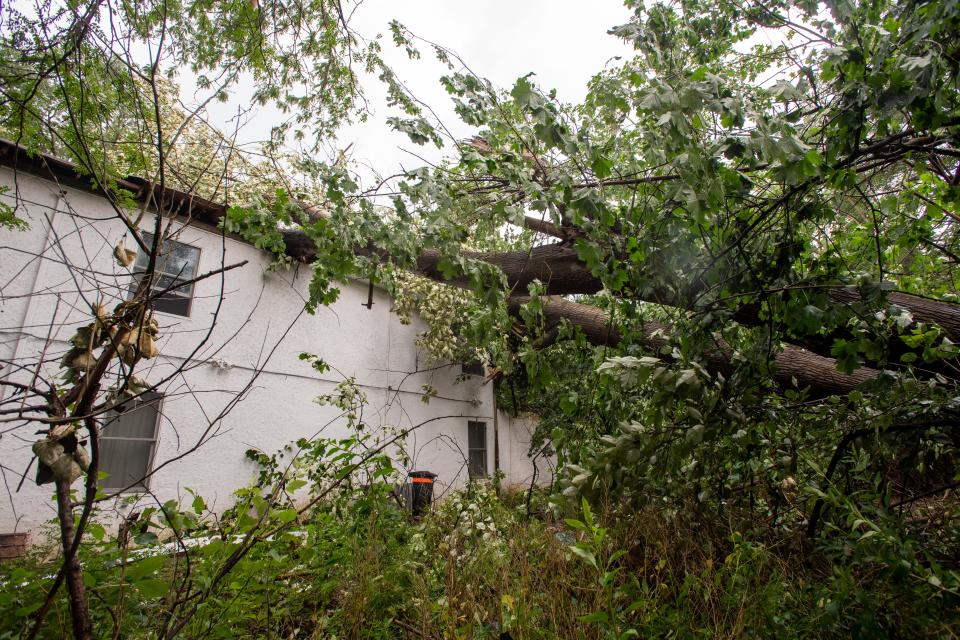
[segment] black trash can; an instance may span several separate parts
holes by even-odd
[[[432,504],[434,480],[438,475],[428,471],[415,471],[409,473],[411,488],[411,503],[410,507],[413,516],[418,517]]]

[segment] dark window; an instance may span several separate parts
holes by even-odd
[[[482,478],[487,477],[487,432],[486,423],[469,421],[468,424],[468,470],[470,478]]]
[[[483,376],[485,374],[483,364],[479,361],[474,361],[461,364],[461,370],[463,375]]]
[[[167,291],[153,300],[153,308],[157,311],[189,317],[193,293],[194,284],[190,283],[165,291],[181,282],[189,281],[196,277],[200,250],[195,247],[168,239],[163,242],[161,251],[158,257],[151,287],[152,292]],[[131,286],[131,294],[135,291],[140,281],[145,275],[149,260],[149,253],[142,250],[138,252],[134,270],[135,279]],[[143,231],[142,236],[147,246],[152,246],[153,234]]]
[[[143,478],[150,471],[155,448],[160,404],[162,396],[155,393],[148,393],[127,403],[124,411],[111,413],[102,428],[100,442],[100,458],[99,471],[108,474],[101,482],[101,487],[106,490],[115,490],[146,491],[147,481]]]

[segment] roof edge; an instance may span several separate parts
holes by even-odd
[[[227,206],[190,193],[168,187],[161,188],[146,178],[131,175],[115,181],[114,188],[128,192],[141,205],[145,204],[154,212],[202,222],[217,227],[227,211]],[[112,195],[92,177],[83,173],[76,164],[47,153],[30,151],[23,146],[10,140],[0,138],[0,165],[66,186],[110,199]]]

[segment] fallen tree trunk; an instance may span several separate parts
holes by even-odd
[[[493,264],[503,271],[510,291],[522,295],[527,293],[529,285],[535,281],[542,283],[548,295],[588,294],[600,291],[603,285],[580,260],[573,248],[564,244],[552,244],[533,248],[528,251],[488,252],[463,252],[461,256]],[[915,323],[924,323],[939,326],[952,341],[960,342],[960,306],[899,292],[890,292],[887,301],[910,311]],[[414,269],[420,274],[435,280],[459,286],[467,285],[466,277],[446,280],[438,267],[443,255],[436,251],[426,250],[418,257]],[[839,338],[856,339],[849,331],[839,330],[827,335],[808,336],[798,339],[798,344],[810,352],[829,358],[834,341]],[[316,257],[312,242],[300,231],[289,231],[284,234],[290,256],[306,262],[314,261]],[[637,296],[642,301],[689,310],[690,305],[677,294],[661,287]],[[733,318],[744,326],[763,326],[767,321],[762,318],[759,305],[745,305],[736,310]],[[854,304],[863,301],[857,291],[844,287],[833,287],[828,290],[829,297],[840,304]],[[896,363],[901,355],[912,350],[901,341],[893,340],[890,345],[890,361]],[[940,373],[948,377],[957,378],[959,373],[949,364],[935,363],[927,366],[932,373]]]
[[[538,280],[547,287],[547,293],[554,295],[585,293],[594,293],[603,288],[600,280],[592,275],[581,262],[571,247],[554,244],[535,248],[530,251],[484,252],[461,252],[462,257],[482,261],[499,267],[504,273],[511,290],[526,294],[530,284]],[[465,286],[469,280],[464,277],[447,280],[438,268],[444,255],[434,250],[425,250],[417,258],[414,270],[429,278],[457,286]],[[314,243],[301,231],[290,230],[282,232],[288,255],[302,262],[313,262],[317,259]]]
[[[915,321],[939,326],[952,341],[960,341],[960,305],[926,298],[902,292],[890,292],[886,298],[889,302],[909,311]],[[566,241],[577,236],[577,231],[571,227],[559,226],[547,221],[527,216],[525,220],[525,226],[533,231],[544,234]],[[856,304],[862,301],[858,292],[848,287],[834,287],[829,289],[829,297],[836,302],[846,304]],[[588,281],[581,274],[582,291],[548,291],[548,293],[592,293],[599,290],[600,284],[598,280]],[[677,306],[675,297],[663,291],[654,292],[654,299],[648,301],[671,306]],[[756,314],[756,310],[744,306],[745,313],[738,313],[737,320],[744,324],[750,324],[751,316],[746,314]],[[545,253],[540,259],[546,261],[555,259],[550,251]],[[535,262],[531,268],[544,271],[543,267]],[[539,247],[533,251],[538,252],[545,248]],[[548,246],[561,247],[564,245],[545,245]],[[567,247],[568,252],[573,252],[572,248]],[[561,259],[569,259],[565,254]],[[581,265],[582,269],[586,270],[585,266]]]
[[[527,251],[493,252],[463,252],[461,256],[497,265],[504,273],[511,290],[525,293],[529,284],[536,280],[543,284],[547,295],[591,294],[602,290],[602,284],[579,259],[572,247],[561,244],[551,244],[533,248]],[[888,301],[909,311],[915,321],[939,326],[952,340],[960,341],[960,305],[933,300],[901,292],[888,293]],[[309,263],[317,258],[311,241],[300,231],[289,231],[284,233],[290,256]],[[417,261],[416,270],[430,278],[461,286],[465,279],[444,280],[437,267],[442,256],[438,251],[423,251]],[[652,292],[643,298],[647,302],[676,307],[685,307],[682,301],[676,299],[676,295],[661,289]],[[836,287],[829,290],[830,297],[839,303],[851,304],[862,302],[859,293],[847,287]],[[735,318],[744,325],[756,325],[762,322],[757,318],[741,313]]]
[[[551,294],[596,292],[601,289],[600,281],[590,274],[570,247],[558,245],[546,245],[527,252],[463,252],[462,256],[493,264],[503,271],[512,290],[525,293],[529,284],[536,280],[544,283]],[[846,394],[860,384],[879,375],[876,369],[862,368],[849,375],[837,370],[835,360],[789,344],[783,351],[776,355],[774,379],[783,388],[794,388],[810,388],[814,395]],[[609,325],[603,310],[552,296],[544,296],[543,314],[549,326],[555,326],[565,319],[582,330],[592,344],[613,346],[620,343],[620,334]],[[467,277],[446,279],[439,269],[442,253],[428,250],[418,256],[414,270],[425,277],[454,286],[467,286]],[[310,263],[316,259],[313,243],[301,232],[289,231],[284,233],[289,255]],[[645,325],[641,345],[657,353],[668,342],[664,337],[671,329],[669,325],[651,322]],[[721,343],[706,354],[708,367],[713,371],[728,374],[733,370],[731,365],[732,349]],[[524,295],[508,296],[508,303],[514,312],[528,299]]]
[[[838,371],[834,360],[791,345],[786,345],[783,350],[775,355],[773,379],[783,388],[809,388],[812,394],[819,397],[834,394],[846,394],[861,384],[877,377],[880,372],[870,368],[861,368],[848,375]],[[554,297],[546,296],[540,298],[544,320],[548,328],[558,326],[561,322],[566,321],[581,330],[589,342],[596,345],[618,346],[622,338],[617,329],[610,324],[607,314],[603,309]],[[670,325],[657,322],[644,322],[637,343],[657,354],[669,343],[666,337],[674,330]],[[713,372],[729,376],[733,370],[732,361],[733,351],[725,342],[717,342],[714,348],[706,351],[706,367]],[[521,305],[530,300],[526,297],[516,296],[508,299],[508,305],[515,314]]]

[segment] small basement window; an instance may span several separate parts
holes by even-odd
[[[194,283],[190,282],[179,287],[174,288],[178,283],[191,281],[196,277],[200,253],[200,248],[168,239],[163,242],[151,285],[151,293],[171,289],[153,300],[153,309],[160,312],[189,317],[193,297]],[[131,295],[135,292],[141,279],[145,277],[150,255],[142,250],[138,252],[134,270],[134,280],[130,287]],[[152,246],[154,237],[152,233],[142,232],[143,239],[148,246]]]
[[[461,374],[464,375],[481,376],[485,375],[483,364],[478,359],[467,363],[461,363]]]
[[[467,425],[468,427],[468,471],[470,479],[483,478],[487,477],[487,428],[486,423],[482,422],[469,421]]]
[[[147,393],[134,400],[128,402],[124,412],[111,412],[102,428],[100,442],[100,459],[99,470],[108,474],[100,482],[100,487],[107,491],[128,490],[132,492],[146,491],[149,481],[144,477],[151,471],[156,442],[162,396],[156,393]]]

